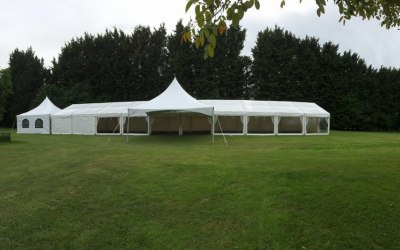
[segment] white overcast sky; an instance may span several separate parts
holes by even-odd
[[[169,33],[173,31],[177,22],[181,18],[187,21],[191,13],[186,14],[184,10],[187,0],[149,0],[145,1],[125,0],[0,0],[0,68],[8,67],[9,55],[15,48],[25,49],[31,46],[38,57],[44,58],[46,67],[51,66],[52,57],[57,57],[65,43],[69,41],[74,37],[81,36],[86,32],[94,34],[101,33],[108,29],[115,27],[129,33],[138,25],[145,25],[153,27],[157,27],[164,22]],[[267,27],[280,26],[300,37],[311,36],[319,38],[321,43],[331,41],[338,45],[341,52],[349,50],[358,54],[365,59],[367,64],[371,64],[376,68],[383,66],[400,68],[400,30],[382,28],[376,20],[364,21],[360,19],[353,19],[344,26],[338,22],[339,17],[336,5],[329,4],[326,15],[317,18],[315,0],[303,0],[302,5],[296,0],[289,1],[284,9],[279,8],[280,0],[261,0],[261,10],[250,10],[245,16],[241,26],[247,29],[247,36],[243,53],[251,56],[251,49],[255,44],[257,33]]]

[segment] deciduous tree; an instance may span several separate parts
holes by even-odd
[[[245,14],[251,8],[260,9],[260,0],[187,0],[186,7],[186,12],[194,9],[195,20],[187,27],[186,31],[182,33],[182,40],[187,41],[193,39],[195,40],[197,47],[204,46],[204,58],[214,57],[214,50],[216,47],[216,37],[223,35],[226,31],[229,24],[237,28]],[[399,0],[381,1],[338,0],[333,0],[333,3],[338,6],[338,10],[340,14],[339,22],[344,23],[354,17],[360,17],[364,19],[374,18],[380,20],[382,26],[387,28],[400,26],[400,4]],[[316,6],[316,14],[319,16],[325,13],[325,9],[327,4],[327,0],[315,0]],[[284,7],[287,0],[280,0],[280,6]]]

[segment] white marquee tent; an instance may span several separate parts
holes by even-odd
[[[47,96],[40,105],[33,109],[23,114],[17,115],[17,133],[22,133],[45,134],[51,134],[51,120],[50,115],[56,113],[61,110],[53,104]]]
[[[264,101],[246,100],[197,100],[188,94],[175,79],[163,93],[149,101],[133,102],[93,103],[89,104],[74,104],[52,115],[52,134],[85,134],[89,135],[100,134],[122,134],[147,135],[161,133],[176,133],[180,134],[195,133],[246,135],[292,135],[329,134],[330,114],[315,103],[297,102]]]

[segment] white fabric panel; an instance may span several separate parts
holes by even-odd
[[[272,105],[267,101],[254,101],[244,100],[243,102],[247,115],[252,116],[273,116],[275,113],[275,111]]]
[[[147,102],[137,106],[129,109],[129,116],[135,113],[148,113],[158,111],[185,111],[205,114],[210,116],[213,115],[213,106],[202,103],[197,100],[187,93],[181,86],[175,78],[166,90],[158,96]]]
[[[298,102],[293,102],[293,104],[297,106],[307,117],[330,117],[330,114],[325,110],[321,108],[321,107],[314,103]]]
[[[246,114],[246,111],[244,107],[243,102],[242,100],[201,100],[199,101],[207,105],[214,106],[214,115],[233,116],[240,116]]]
[[[52,116],[52,133],[55,134],[72,134],[72,117]]]
[[[141,101],[136,102],[124,102],[102,103],[80,104],[74,104],[54,114],[56,116],[69,116],[74,115],[85,116],[108,117],[117,117],[122,116],[126,117],[128,112],[129,107],[130,109],[147,102]],[[137,113],[131,116],[139,117],[148,116],[144,113]]]
[[[17,133],[41,134],[50,134],[50,116],[48,115],[29,115],[31,116],[23,115],[18,115],[17,118]],[[35,128],[35,123],[37,119],[41,119],[43,122],[43,128]],[[27,128],[23,128],[22,125],[22,121],[26,118],[29,122],[29,127]]]
[[[95,112],[98,117],[122,116],[127,116],[129,107],[130,109],[147,102],[141,101],[139,102],[118,102],[110,103],[105,107],[101,109],[99,109]],[[143,117],[148,116],[144,113],[136,113],[133,115],[130,116],[132,117]]]
[[[72,116],[72,133],[75,134],[93,135],[96,134],[96,117],[90,116]]]
[[[215,115],[234,116],[246,115],[251,116],[288,116],[297,117],[305,115],[311,117],[328,117],[331,115],[329,113],[314,103],[271,101],[238,100],[201,100],[199,101],[205,104],[214,106],[214,111]]]
[[[268,103],[274,110],[274,114],[278,116],[287,116],[296,117],[301,116],[304,114],[301,109],[298,108],[295,104],[291,102],[275,101],[268,101]]]
[[[52,115],[52,117],[66,117],[70,116],[79,110],[79,108],[72,108],[70,107],[74,105],[72,105]]]

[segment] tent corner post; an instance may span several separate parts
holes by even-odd
[[[151,118],[148,114],[146,118],[147,124],[147,135],[150,136],[151,134]]]
[[[215,135],[215,127],[214,123],[215,117],[213,113],[212,116],[212,124],[211,129],[212,139],[212,143],[215,143],[215,137],[214,139]]]
[[[330,132],[330,116],[326,119],[328,119],[328,128],[327,133],[329,136]]]
[[[127,122],[127,126],[126,139],[126,143],[130,142],[129,141],[129,119],[130,121],[129,116],[129,109],[128,107],[127,117],[128,121]]]
[[[123,132],[124,128],[123,127],[124,123],[122,114],[121,113],[119,120],[119,126],[120,132],[119,130],[120,133],[118,134],[123,135]]]

